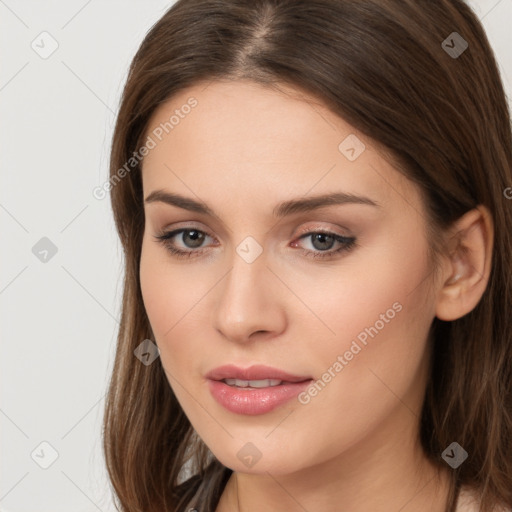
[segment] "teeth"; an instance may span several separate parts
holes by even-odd
[[[247,381],[249,380],[229,379],[224,379],[225,383],[231,386],[242,387],[246,387],[259,388],[270,387],[280,385],[283,381],[275,379],[253,380]]]

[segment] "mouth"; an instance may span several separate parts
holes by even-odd
[[[279,385],[282,383],[295,383],[310,380],[313,376],[301,375],[295,375],[280,369],[263,365],[256,365],[246,368],[239,367],[230,364],[215,368],[205,375],[206,378],[217,381],[223,381],[229,385],[234,385],[238,387],[266,387]]]
[[[313,380],[312,377],[294,375],[274,368],[263,366],[254,366],[243,370],[230,364],[213,370],[206,375],[211,395],[219,404],[232,413],[247,415],[257,415],[267,413],[291,400],[308,387]]]
[[[291,381],[285,381],[278,379],[272,379],[250,380],[245,380],[230,378],[232,379],[223,379],[219,382],[223,382],[229,386],[239,388],[259,389],[263,388],[274,387],[279,386],[285,384],[293,384],[297,382],[304,382],[312,379],[306,379],[303,381],[289,382]]]

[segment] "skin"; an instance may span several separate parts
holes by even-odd
[[[449,233],[438,233],[446,242],[447,254],[441,261],[439,277],[435,279],[427,254],[426,215],[419,188],[400,174],[378,151],[374,143],[314,99],[286,85],[280,91],[240,80],[196,84],[162,104],[148,123],[148,134],[194,96],[199,104],[146,155],[143,166],[143,197],[161,189],[205,202],[216,215],[210,216],[156,201],[145,203],[146,220],[140,268],[142,295],[169,383],[192,425],[217,458],[233,470],[216,512],[294,511],[444,511],[449,466],[438,471],[425,458],[418,440],[418,424],[428,373],[428,330],[435,316],[450,321],[470,312],[480,300],[489,278],[493,223],[486,208],[478,207],[461,218]],[[374,325],[397,301],[402,307],[307,405],[294,399],[266,414],[248,416],[228,412],[211,397],[204,374],[227,362],[244,367],[262,363],[296,374],[320,378],[364,329]],[[369,197],[380,205],[342,204],[276,219],[271,211],[281,201],[341,191]],[[335,251],[341,244],[315,244],[312,236],[300,239],[300,234],[321,229],[356,238],[356,247],[323,260],[306,256],[300,249],[318,253]],[[199,229],[208,235],[199,247],[181,233],[172,239],[181,250],[204,251],[201,255],[177,260],[155,236],[179,228]],[[349,134],[355,134],[367,147],[354,162],[346,158],[337,147]],[[255,238],[263,252],[250,264],[235,249],[248,236]],[[249,441],[262,453],[258,462],[249,468],[236,454]],[[454,273],[462,276],[453,283]]]

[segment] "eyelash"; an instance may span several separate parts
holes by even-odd
[[[330,231],[318,230],[320,231],[310,231],[301,235],[298,240],[309,237],[316,234],[325,234],[333,237],[335,241],[343,245],[335,250],[317,251],[313,251],[306,249],[298,249],[307,257],[317,259],[331,259],[343,252],[347,252],[357,246],[356,237],[345,237]],[[204,249],[185,251],[177,248],[171,243],[171,239],[177,235],[185,232],[194,231],[212,237],[205,232],[195,228],[183,228],[176,230],[167,232],[163,232],[153,237],[160,243],[175,257],[179,259],[200,256],[204,251]]]

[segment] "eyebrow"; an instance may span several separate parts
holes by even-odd
[[[294,214],[312,211],[320,208],[334,205],[353,204],[361,204],[381,208],[380,204],[370,198],[343,192],[336,192],[327,194],[284,201],[280,203],[274,208],[273,213],[275,217],[279,218]],[[212,216],[216,216],[214,213],[205,203],[173,193],[162,190],[155,190],[146,197],[145,203],[160,202],[198,213]]]

